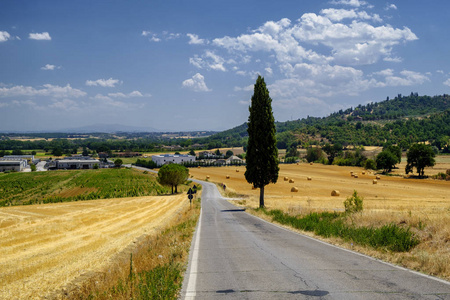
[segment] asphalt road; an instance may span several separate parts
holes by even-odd
[[[450,283],[387,264],[366,256],[330,245],[319,241],[287,230],[250,215],[234,206],[221,197],[216,187],[210,183],[203,182],[202,212],[191,247],[189,264],[184,278],[181,299],[450,299]]]

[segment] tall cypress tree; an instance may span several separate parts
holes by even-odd
[[[276,146],[276,132],[273,114],[271,104],[272,100],[263,78],[259,75],[254,88],[254,93],[251,99],[251,105],[249,108],[248,132],[249,136],[246,157],[246,166],[245,179],[256,188],[260,188],[260,207],[264,207],[264,188],[268,183],[277,183],[279,169],[278,162],[278,150]]]

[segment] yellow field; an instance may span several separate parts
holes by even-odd
[[[444,181],[428,179],[408,179],[397,176],[383,176],[373,184],[376,175],[358,167],[350,167],[328,166],[317,164],[312,165],[304,163],[297,165],[280,165],[279,179],[277,183],[267,185],[265,189],[265,205],[270,209],[280,209],[295,214],[307,213],[311,211],[344,211],[343,201],[356,190],[360,196],[364,197],[364,212],[354,215],[354,222],[359,225],[378,226],[392,222],[412,226],[414,232],[418,234],[422,241],[411,253],[399,254],[394,257],[380,253],[371,252],[366,249],[357,249],[363,252],[407,266],[449,279],[450,271],[450,181]],[[244,175],[245,167],[224,167],[220,168],[204,168],[190,169],[190,173],[194,178],[204,180],[208,175],[210,181],[224,183],[229,194],[233,197],[245,199],[238,202],[248,207],[256,208],[259,204],[259,190],[252,190],[251,185],[246,182]],[[335,197],[331,196],[332,190],[338,190],[341,196]],[[350,175],[351,171],[359,174],[357,179]],[[291,187],[297,187],[299,192],[291,192]],[[350,246],[336,241],[332,241],[345,247]],[[425,174],[433,173],[431,169],[426,169]],[[284,180],[284,176],[291,179],[293,183]],[[435,168],[445,168],[438,164]],[[306,179],[311,176],[311,180]]]
[[[155,196],[101,200],[0,208],[0,299],[39,299],[56,291],[74,280],[78,280],[87,274],[98,271],[114,262],[114,256],[143,236],[151,234],[169,222],[189,205],[185,194],[171,196]]]

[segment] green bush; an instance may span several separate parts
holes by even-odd
[[[347,198],[344,202],[345,212],[349,213],[358,212],[363,210],[363,197],[358,196],[358,194],[356,190],[355,189],[352,196]]]
[[[367,169],[376,170],[377,168],[375,161],[372,159],[367,159],[365,162],[363,167],[367,170]]]

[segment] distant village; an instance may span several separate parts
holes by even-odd
[[[110,158],[106,152],[99,152],[97,158],[91,156],[75,155],[53,160],[52,158],[45,160],[38,159],[33,155],[6,155],[0,158],[0,172],[24,172],[54,170],[87,169],[110,168],[117,167],[113,159]],[[166,164],[179,164],[192,165],[197,163],[201,164],[219,166],[244,164],[246,162],[241,158],[234,155],[223,155],[219,151],[215,152],[203,151],[196,155],[186,154],[166,154],[150,155],[151,160],[159,167]],[[150,158],[147,156],[142,156],[142,153],[136,152],[123,152],[121,153],[115,153],[115,159],[123,157],[142,157],[145,159]]]

